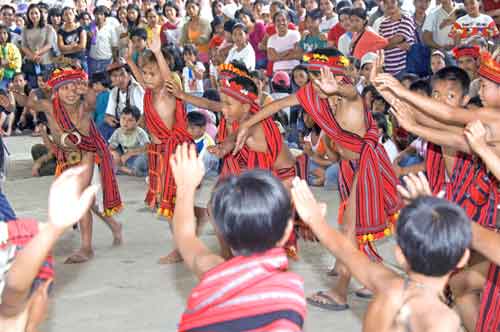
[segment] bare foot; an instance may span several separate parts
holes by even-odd
[[[178,250],[174,250],[169,254],[165,256],[160,257],[158,261],[158,264],[173,264],[183,262],[183,259]]]
[[[80,249],[69,257],[68,257],[64,263],[65,264],[78,264],[86,262],[95,256],[92,249]]]
[[[133,176],[134,174],[132,170],[125,166],[121,166],[119,169],[119,172],[126,175]]]
[[[113,220],[113,222],[109,224],[112,232],[113,238],[113,246],[118,246],[122,245],[123,241],[122,230],[122,225],[119,223]]]

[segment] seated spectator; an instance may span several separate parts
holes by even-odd
[[[8,27],[4,25],[0,25],[0,89],[5,90],[8,86],[12,79],[15,73],[21,71],[22,59],[21,54],[18,48],[15,44],[11,43],[11,33]]]
[[[248,70],[251,71],[255,69],[255,60],[256,62],[255,52],[252,46],[248,41],[247,28],[243,23],[238,23],[233,26],[232,34],[232,38],[234,45],[230,50],[226,59],[224,63],[229,63],[235,60],[244,63]]]
[[[488,39],[494,39],[499,35],[499,31],[494,20],[489,16],[480,12],[480,4],[478,0],[464,0],[464,7],[468,14],[457,19],[450,32],[450,37],[452,37],[456,46],[458,46],[465,40],[476,35],[480,35]]]
[[[4,90],[0,90],[0,134],[3,136],[9,136],[12,134],[12,130],[15,118],[15,114],[16,104],[14,96],[11,92]]]
[[[398,0],[384,0],[385,16],[380,25],[379,31],[380,35],[388,40],[388,45],[384,48],[385,60],[385,71],[393,75],[396,75],[402,72],[406,69],[406,61],[407,53],[410,48],[415,42],[415,25],[413,19],[405,14],[402,13],[399,5]]]
[[[268,60],[273,62],[272,72],[283,71],[291,72],[294,67],[299,64],[295,51],[301,38],[300,33],[295,30],[290,30],[288,26],[288,16],[286,12],[280,11],[274,15],[273,20],[277,30],[277,34],[270,36],[268,40],[267,49]]]
[[[90,81],[90,86],[96,93],[96,103],[94,115],[94,122],[98,128],[103,125],[104,121],[105,121],[106,111],[109,100],[110,95],[109,84],[106,76],[106,72],[102,72],[94,74]]]
[[[184,62],[184,67],[182,70],[182,79],[184,91],[185,93],[200,97],[204,94],[204,86],[203,82],[205,70],[205,67],[201,61],[198,61],[198,50],[194,45],[188,44],[184,46],[183,54]],[[186,108],[187,112],[195,110],[194,106],[190,104],[186,104]]]
[[[353,8],[350,12],[351,29],[353,34],[350,50],[350,55],[360,60],[362,59],[364,55],[370,52],[375,53],[379,50],[385,48],[388,43],[387,39],[381,36],[368,25],[367,15],[365,10],[358,8]]]
[[[109,144],[115,167],[118,171],[127,175],[142,177],[146,176],[148,171],[147,158],[146,154],[147,146],[150,142],[148,135],[142,128],[137,125],[141,117],[140,110],[136,107],[130,106],[123,109],[120,119],[120,127],[114,132],[109,140]]]
[[[392,163],[398,155],[399,153],[398,149],[391,137],[388,133],[389,122],[387,117],[385,114],[378,112],[373,113],[373,117],[377,124],[379,131],[380,136],[379,143],[382,143],[388,155],[391,162]]]
[[[0,13],[1,21],[6,27],[11,34],[11,42],[19,47],[21,38],[22,30],[17,26],[15,22],[16,16],[16,9],[12,5],[8,4],[4,4],[0,9]]]
[[[137,28],[132,31],[132,32],[130,36],[133,48],[132,60],[136,65],[141,66],[141,59],[144,52],[146,51],[147,47],[147,33],[145,29],[141,28]]]
[[[251,77],[256,86],[257,86],[259,99],[259,105],[262,107],[268,104],[273,101],[273,99],[266,88],[268,86],[267,81],[268,83],[268,78],[264,75],[262,71],[256,71],[258,70],[251,72]]]
[[[215,145],[215,140],[206,132],[207,123],[207,119],[203,113],[196,111],[194,111],[187,114],[188,125],[187,130],[188,132],[193,138],[198,156],[203,161],[206,175],[211,176],[217,176],[219,167],[219,158],[208,152],[208,148]]]
[[[327,41],[324,37],[324,35],[320,32],[321,12],[319,9],[314,9],[314,10],[307,12],[305,19],[305,29],[302,38],[299,43],[299,47],[298,58],[301,60],[304,53],[310,52],[318,48],[325,48],[327,45]]]
[[[273,100],[278,100],[289,96],[291,92],[290,77],[287,72],[283,71],[279,71],[274,73],[271,83],[271,96]],[[290,121],[290,107],[285,107],[287,108],[282,109],[278,114],[285,117],[286,120],[281,121],[285,128],[288,128]]]
[[[48,176],[52,176],[55,174],[57,165],[55,156],[52,150],[52,143],[48,137],[47,128],[43,123],[39,125],[41,135],[43,140],[43,144],[35,144],[31,149],[31,153],[33,161],[32,172],[32,176],[37,177]]]
[[[107,71],[110,78],[112,87],[107,105],[104,123],[98,128],[105,140],[109,140],[115,129],[119,127],[121,114],[124,108],[132,106],[137,107],[142,115],[143,114],[144,96],[144,89],[133,77],[129,72],[128,67],[123,64],[117,63],[109,65]]]

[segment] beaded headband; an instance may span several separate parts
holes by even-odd
[[[320,71],[321,68],[328,68],[335,74],[343,75],[345,69],[349,64],[349,59],[343,55],[333,56],[329,56],[321,54],[311,52],[304,55],[303,58],[304,65],[310,70],[315,71]]]
[[[247,90],[240,85],[233,81],[231,83],[227,80],[221,80],[221,92],[234,98],[238,100],[243,103],[255,103],[258,97],[257,95]]]
[[[479,46],[475,45],[473,46],[464,46],[456,47],[452,49],[453,56],[457,59],[458,59],[465,56],[469,56],[475,58],[479,58],[480,56],[480,50]]]
[[[54,70],[50,78],[47,83],[51,89],[56,89],[62,85],[68,83],[76,81],[87,81],[88,77],[84,70],[80,69],[68,68],[60,68]]]
[[[500,64],[489,52],[484,52],[481,57],[481,64],[478,73],[480,76],[490,80],[500,85]]]

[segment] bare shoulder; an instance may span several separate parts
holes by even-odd
[[[426,326],[423,331],[430,332],[440,332],[442,331],[457,332],[461,331],[461,321],[457,313],[449,308],[445,304],[441,303],[441,306],[433,306],[431,310],[428,310],[428,315],[425,320],[426,320]]]

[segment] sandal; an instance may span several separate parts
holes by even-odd
[[[306,299],[308,304],[317,307],[327,310],[334,311],[341,311],[349,309],[349,305],[347,304],[340,304],[336,302],[333,298],[324,292],[322,291],[318,291],[318,292],[313,295],[313,296]],[[330,303],[326,303],[318,301],[318,299],[314,299],[315,296],[323,299],[328,301]]]

